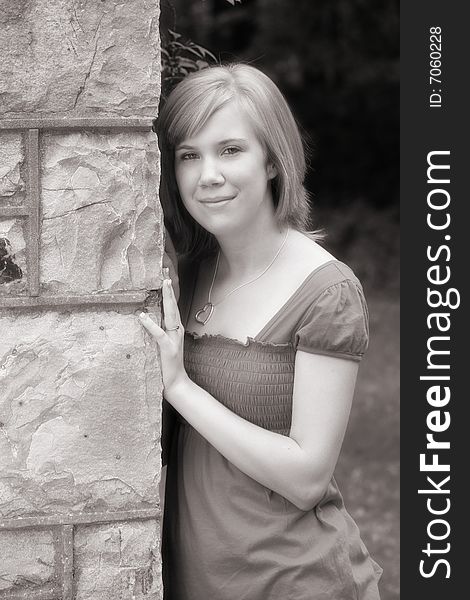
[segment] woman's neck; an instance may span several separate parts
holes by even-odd
[[[264,269],[279,249],[286,236],[287,228],[282,228],[274,221],[262,227],[259,226],[245,229],[237,235],[228,236],[218,239],[220,250],[219,271],[220,277],[229,277],[235,279],[242,279]]]

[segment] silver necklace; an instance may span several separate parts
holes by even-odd
[[[222,299],[215,303],[210,300],[218,269],[220,257],[220,249],[217,256],[217,257],[211,284],[209,289],[207,302],[205,304],[202,308],[196,311],[195,316],[195,320],[204,326],[210,319],[216,306],[220,304],[229,296],[240,289],[254,282],[263,276],[275,262],[282,250],[287,240],[289,230],[288,228],[284,239],[278,250],[269,264],[261,273],[252,279],[236,287],[225,295]]]

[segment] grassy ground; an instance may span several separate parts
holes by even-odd
[[[393,214],[373,211],[361,204],[350,207],[319,215],[321,224],[329,232],[326,247],[352,267],[362,280],[370,310],[370,346],[360,368],[351,417],[336,475],[347,508],[358,524],[362,537],[372,556],[384,569],[380,587],[383,600],[399,600],[399,352],[399,325],[398,224]]]

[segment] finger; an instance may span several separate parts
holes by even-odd
[[[169,297],[173,307],[177,315],[179,321],[179,310],[176,296],[174,286],[173,279],[169,278],[165,281],[167,281],[167,292],[169,292]]]
[[[170,329],[177,326],[177,325],[181,325],[179,312],[176,300],[172,286],[171,280],[167,279],[163,281],[163,308],[164,314],[165,328]]]
[[[165,331],[155,323],[147,313],[141,312],[139,315],[139,319],[147,331],[157,339],[165,336]]]
[[[179,296],[179,281],[177,269],[177,260],[173,258],[172,254],[168,251],[165,244],[165,252],[162,260],[163,268],[163,279],[172,279],[172,285],[175,295],[177,300]]]
[[[139,316],[140,321],[144,327],[156,340],[158,344],[162,347],[168,346],[170,342],[167,335],[165,331],[154,322],[147,313],[142,312]]]

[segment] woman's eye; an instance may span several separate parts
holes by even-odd
[[[224,149],[222,154],[231,155],[238,153],[241,150],[237,147],[228,147]]]
[[[188,153],[190,152],[180,155],[180,160],[186,161],[187,160],[193,160],[197,158],[197,154],[195,153]]]

